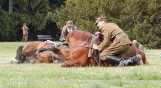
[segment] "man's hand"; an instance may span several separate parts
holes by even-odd
[[[93,44],[93,49],[99,50],[98,49],[98,48],[97,44]]]

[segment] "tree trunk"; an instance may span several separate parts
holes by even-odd
[[[9,0],[9,13],[12,13],[13,11],[13,0]]]

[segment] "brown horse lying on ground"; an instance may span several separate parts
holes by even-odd
[[[90,43],[92,38],[92,34],[88,33],[90,32],[78,31],[74,31],[72,32],[67,35],[67,39],[66,39],[69,45],[69,48],[64,48],[66,49],[58,47],[57,49],[57,47],[47,48],[41,51],[41,52],[43,51],[50,50],[48,51],[53,51],[55,56],[56,56],[60,59],[61,58],[65,59],[61,66],[63,67],[74,66],[116,66],[119,64],[117,63],[113,63],[105,61],[103,61],[99,60],[97,54],[96,55],[95,53],[93,58],[88,58],[89,49],[90,47]],[[141,54],[142,58],[143,64],[146,64],[147,62],[146,57],[144,51],[140,51],[135,45],[131,45],[131,49],[130,53],[128,57],[131,57],[136,55],[137,54]],[[135,65],[137,64],[131,64],[131,66]],[[96,51],[93,52],[96,53]]]
[[[66,41],[68,42],[69,46],[69,60],[64,62],[63,62],[61,66],[63,67],[74,66],[88,66],[92,65],[93,67],[93,65],[106,66],[117,66],[118,64],[105,61],[101,61],[95,56],[92,58],[88,58],[88,57],[90,42],[92,38],[92,34],[91,34],[88,32],[87,32],[76,30],[77,31],[73,31],[67,35]],[[143,63],[146,64],[147,62],[146,57],[144,51],[139,51],[141,50],[137,49],[135,45],[132,45],[131,47],[131,51],[129,56],[127,57],[131,57],[136,55],[137,54],[141,54]],[[132,66],[134,65],[136,64],[132,64]],[[54,53],[56,53],[55,51]]]
[[[53,63],[53,62],[58,60],[59,61],[65,61],[63,60],[67,59],[67,48],[62,48],[64,47],[57,48],[60,50],[57,50],[57,54],[55,54],[51,51],[38,52],[38,49],[41,48],[50,48],[55,47],[55,45],[51,43],[43,42],[39,41],[35,41],[33,42],[28,43],[24,46],[19,46],[18,50],[17,48],[17,53],[15,59],[17,60],[16,62],[12,61],[10,62],[13,63],[24,63],[25,61],[31,63]]]

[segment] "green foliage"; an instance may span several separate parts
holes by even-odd
[[[155,1],[147,0],[124,0],[126,1],[125,6],[123,12],[124,13],[122,17],[127,18],[127,20],[125,20],[119,19],[121,20],[122,28],[124,25],[128,25],[124,27],[126,28],[125,29],[129,35],[130,39],[136,39],[142,44],[146,47],[151,48],[161,48],[159,45],[160,45],[161,38],[160,40],[159,38],[161,33],[158,27],[160,27],[159,20],[161,23],[161,19],[159,17],[160,10],[157,9],[160,8],[161,8],[161,5]]]
[[[8,1],[4,0],[0,0],[0,12],[2,13],[0,16],[1,23],[0,24],[0,31],[4,33],[0,33],[2,38],[0,39],[1,41],[8,40],[18,40],[16,39],[15,39],[16,33],[21,29],[22,23],[26,23],[32,27],[35,31],[43,30],[48,20],[51,19],[56,22],[58,27],[61,28],[64,26],[67,20],[73,20],[75,25],[81,30],[89,31],[89,32],[93,33],[97,31],[97,28],[95,24],[95,20],[98,16],[102,15],[106,15],[109,19],[108,18],[109,22],[114,22],[118,24],[129,36],[130,39],[133,40],[135,39],[146,47],[149,48],[161,48],[161,15],[161,1],[159,0],[14,0],[13,7],[14,5],[13,11],[14,12],[10,14],[6,12],[8,8]]]
[[[91,32],[92,32],[96,31],[96,27],[94,25],[95,18],[98,16],[94,16],[95,12],[97,15],[98,11],[94,10],[98,8],[93,2],[97,2],[96,1],[90,0],[76,0],[70,1],[72,0],[67,0],[66,5],[67,6],[62,6],[58,9],[52,14],[52,19],[56,21],[58,26],[59,28],[60,26],[60,28],[64,26],[66,21],[70,19],[73,20],[76,25],[81,30],[87,30]]]
[[[89,31],[93,33],[97,30],[96,26],[94,25],[95,21],[96,18],[101,15],[105,15],[109,17],[109,21],[117,23],[129,36],[131,40],[137,39],[138,41],[146,47],[151,48],[161,48],[161,29],[160,31],[161,23],[160,25],[161,19],[161,2],[158,0],[93,0],[83,0],[85,1],[79,0],[67,0],[65,6],[62,6],[58,9],[51,15],[52,19],[56,21],[58,26],[59,27],[63,27],[63,26],[68,19],[69,19],[73,20],[80,30],[85,30]]]
[[[49,4],[48,0],[18,0],[20,1],[16,1],[18,2],[14,4],[16,5],[18,10],[14,11],[17,12],[18,12],[22,14],[26,14],[27,19],[26,22],[27,24],[31,24],[31,26],[36,30],[34,31],[38,30],[42,30],[45,26],[45,22],[46,23],[48,18],[47,15],[48,17],[47,13],[50,8],[49,9]]]
[[[33,0],[35,1],[31,0],[15,0],[17,1],[13,1],[13,7],[14,5],[13,12],[14,13],[9,13],[5,11],[2,8],[0,12],[3,13],[0,16],[1,21],[0,25],[3,25],[1,26],[0,26],[1,36],[0,34],[1,38],[0,41],[12,41],[10,40],[14,41],[19,39],[15,39],[21,36],[16,34],[19,33],[20,33],[21,28],[23,23],[27,23],[27,25],[29,25],[33,28],[34,28],[35,31],[40,30],[42,30],[45,26],[48,19],[48,17],[47,13],[50,8],[49,9],[49,4],[48,0]],[[7,3],[1,3],[4,5]]]
[[[49,4],[51,9],[49,10],[53,11],[57,8],[58,8],[62,5],[64,5],[66,0],[49,0]]]
[[[27,16],[24,14],[17,13],[13,13],[11,14],[7,12],[2,9],[0,9],[0,15],[1,13],[0,18],[0,26],[1,24],[0,29],[0,38],[1,36],[0,41],[14,41],[18,40],[16,39],[18,31],[22,30],[21,29],[20,24],[25,22],[27,20]]]
[[[16,31],[14,29],[14,25],[17,24],[17,21],[14,21],[12,17],[13,16],[9,14],[0,8],[0,15],[1,13],[0,18],[0,25],[3,25],[1,26],[0,27],[0,40],[7,41],[8,40],[12,40],[12,37],[13,39],[16,34]]]

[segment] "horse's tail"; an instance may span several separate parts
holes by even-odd
[[[146,58],[146,56],[143,50],[139,50],[142,57],[142,60],[144,64],[149,64]]]
[[[18,60],[18,63],[24,63],[24,62],[26,59],[25,55],[22,54],[22,50],[24,46],[19,46],[17,50],[16,56],[15,59]]]

